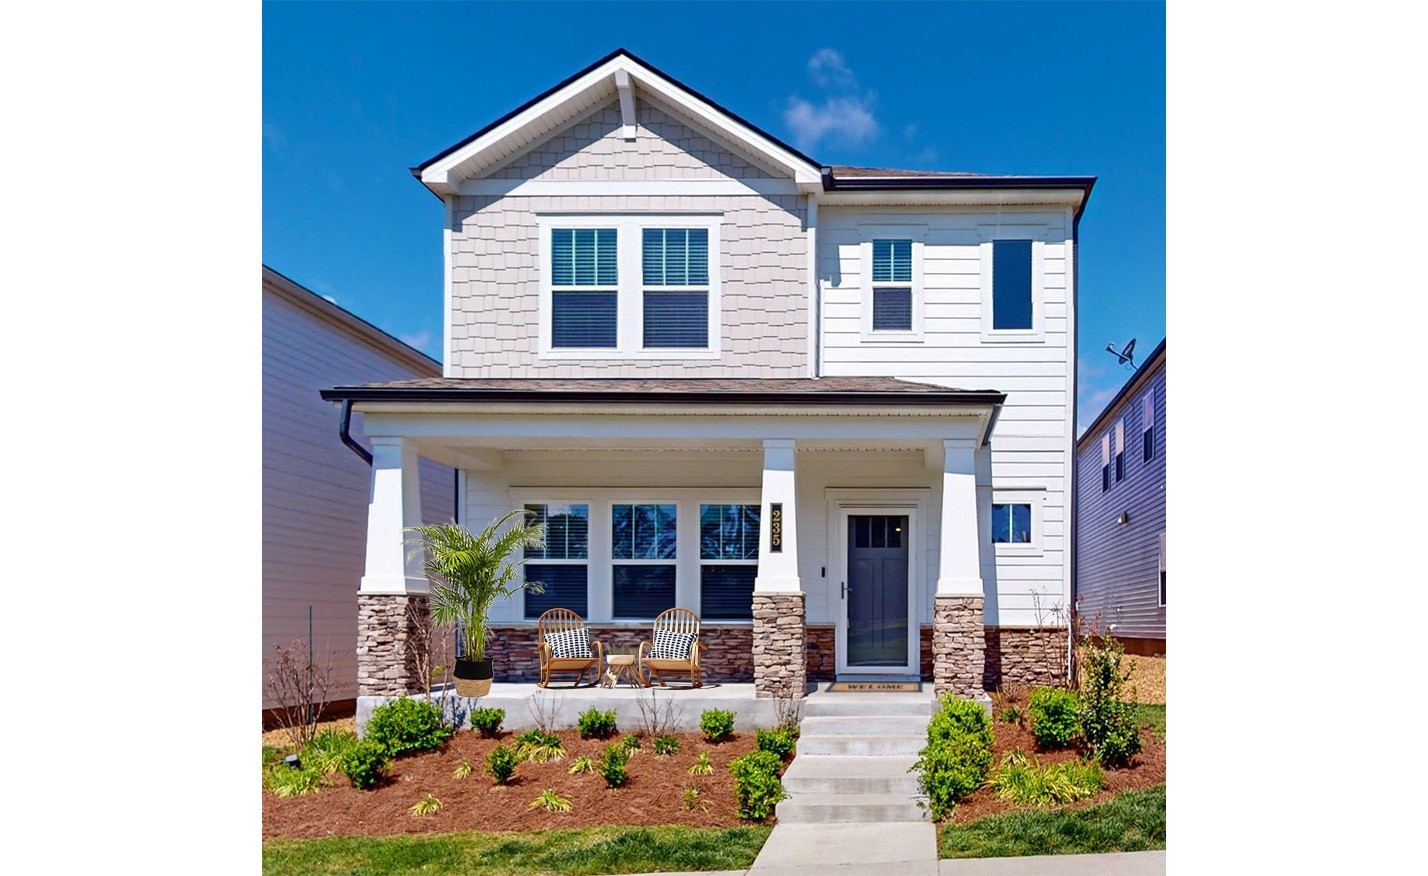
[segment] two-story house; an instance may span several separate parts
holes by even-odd
[[[411,170],[444,203],[445,354],[442,378],[333,388],[322,395],[362,413],[374,456],[366,570],[359,587],[363,695],[391,695],[419,689],[402,652],[404,606],[428,592],[419,562],[402,547],[402,529],[422,519],[415,460],[426,456],[457,468],[462,519],[474,524],[525,507],[560,535],[523,567],[547,588],[497,606],[492,650],[498,679],[535,678],[535,618],[552,605],[576,609],[605,641],[638,642],[660,610],[683,605],[701,614],[706,678],[753,681],[763,697],[825,679],[934,679],[936,688],[974,697],[1005,680],[1046,681],[1065,674],[1070,567],[1077,224],[1095,179],[901,171],[822,165],[622,49],[601,60]]]

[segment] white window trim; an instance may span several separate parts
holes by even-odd
[[[985,503],[985,516],[982,521],[983,547],[993,549],[995,556],[1042,556],[1044,549],[1044,504],[1046,493],[1045,488],[1024,488],[1020,489],[990,489],[991,499]],[[992,506],[996,504],[1019,504],[1030,504],[1031,518],[1030,543],[993,543],[992,538]]]
[[[872,225],[864,224],[859,226],[860,291],[861,305],[861,341],[866,344],[894,344],[923,343],[925,330],[923,266],[927,230],[925,226],[889,225]],[[894,287],[911,286],[911,331],[873,331],[873,294],[874,284],[872,279],[873,243],[874,239],[910,239],[912,243],[911,257],[912,275],[911,283],[880,283],[876,285]]]
[[[531,487],[513,487],[508,492],[508,500],[514,508],[528,504],[584,504],[589,506],[587,623],[649,626],[649,618],[620,618],[613,615],[613,568],[615,563],[658,565],[673,563],[676,567],[676,605],[698,613],[701,605],[698,510],[700,504],[737,504],[760,505],[760,488],[717,487],[699,488],[646,488],[632,491],[626,488],[586,488],[570,491]],[[676,504],[676,558],[672,560],[613,560],[610,528],[615,504]],[[520,592],[514,620],[500,620],[501,624],[535,624],[535,619],[524,619],[524,591]],[[719,620],[703,622],[703,626],[750,626],[751,620]],[[524,582],[523,570],[519,578]]]
[[[723,215],[706,213],[686,214],[661,213],[567,214],[537,214],[539,240],[537,258],[539,281],[538,331],[538,360],[718,360],[722,354],[720,227]],[[643,291],[641,253],[642,230],[646,228],[702,228],[708,231],[709,262],[708,313],[708,348],[643,348]],[[617,345],[613,348],[553,348],[551,335],[552,291],[549,262],[554,228],[615,228],[617,233]],[[704,287],[658,287],[662,291],[684,288],[691,289]]]
[[[1046,239],[1049,232],[1045,225],[1002,225],[978,225],[980,264],[980,279],[982,306],[981,333],[983,342],[998,343],[1045,343],[1045,293],[1044,264]],[[993,278],[994,260],[993,243],[997,240],[1024,240],[1031,239],[1032,329],[993,329]]]

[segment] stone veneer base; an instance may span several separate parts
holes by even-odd
[[[755,593],[753,597],[753,656],[756,697],[802,697],[806,695],[806,637],[804,601],[804,593]]]
[[[425,692],[425,684],[418,670],[415,652],[407,648],[415,630],[409,605],[424,613],[427,609],[426,594],[370,594],[358,593],[358,638],[357,651],[358,696],[391,696]]]
[[[983,597],[979,595],[954,596],[938,595],[934,601],[933,648],[933,679],[935,696],[939,697],[949,692],[959,697],[974,698],[984,696],[984,670],[985,638],[983,618]]]

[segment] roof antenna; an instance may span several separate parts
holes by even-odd
[[[1129,364],[1130,370],[1134,370],[1135,366],[1134,359],[1134,351],[1136,339],[1132,338],[1121,351],[1117,352],[1114,345],[1110,343],[1107,344],[1106,351],[1117,357],[1118,363],[1123,366]]]

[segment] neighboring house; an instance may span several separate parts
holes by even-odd
[[[456,466],[463,518],[475,524],[523,507],[551,525],[551,545],[528,556],[524,574],[547,588],[496,606],[492,650],[499,680],[535,678],[535,618],[552,605],[576,609],[606,643],[629,645],[649,636],[651,617],[674,605],[700,613],[706,678],[753,681],[762,697],[832,678],[932,679],[937,689],[978,696],[1005,681],[1036,682],[1065,677],[1069,596],[1077,225],[1095,178],[984,175],[823,166],[625,51],[616,51],[411,171],[445,206],[445,365],[442,378],[332,387],[322,397],[363,411],[375,458],[367,564],[359,592],[365,641],[363,696],[415,691],[421,680],[378,676],[407,664],[400,633],[406,605],[426,599],[420,564],[401,549],[400,530],[422,514],[411,486],[418,454]]]
[[[1166,342],[1162,341],[1077,441],[1076,577],[1075,603],[1082,616],[1124,643],[1128,652],[1141,655],[1164,655],[1166,643]]]
[[[263,503],[263,657],[270,658],[276,646],[308,640],[308,610],[312,609],[312,644],[318,665],[331,660],[334,701],[354,701],[357,694],[357,608],[354,593],[365,562],[366,512],[372,473],[366,464],[341,443],[335,410],[319,398],[319,390],[335,383],[381,381],[438,375],[440,364],[268,267],[262,269],[263,365],[262,405]],[[420,464],[420,496],[429,520],[449,521],[454,510],[454,472],[424,459]],[[352,434],[361,438],[361,415],[353,415]],[[263,708],[274,707],[264,684]]]

